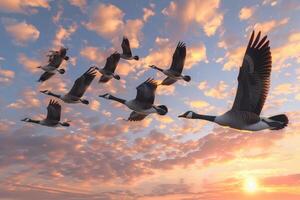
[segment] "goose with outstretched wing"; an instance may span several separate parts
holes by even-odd
[[[115,73],[116,68],[120,59],[120,54],[116,52],[113,53],[113,54],[109,56],[106,60],[105,66],[101,69],[97,68],[97,69],[102,75],[98,81],[104,83],[109,81],[109,80],[113,78],[117,80],[120,80],[120,76],[116,74]]]
[[[125,105],[130,109],[133,110],[133,111],[128,119],[130,121],[138,121],[142,120],[147,116],[152,113],[156,113],[160,115],[164,115],[167,114],[168,110],[166,106],[162,105],[157,105],[159,106],[154,105],[155,96],[155,92],[157,88],[157,82],[152,79],[147,79],[146,81],[141,84],[136,88],[137,90],[136,98],[128,101],[114,96],[107,93],[103,95],[99,95],[99,98],[100,97],[118,102]]]
[[[85,73],[76,80],[71,89],[68,93],[63,95],[55,94],[48,90],[46,90],[40,91],[43,93],[48,95],[53,96],[60,99],[66,103],[78,103],[89,104],[89,101],[85,99],[82,98],[83,95],[92,82],[95,77],[97,72],[96,67],[90,67]]]
[[[121,43],[122,51],[121,58],[127,60],[139,60],[139,56],[135,55],[134,57],[132,54],[132,53],[129,41],[127,37],[123,37],[122,44]]]
[[[36,120],[28,118],[22,119],[21,121],[33,123],[39,124],[44,126],[53,127],[63,126],[67,127],[71,125],[67,122],[60,122],[61,116],[61,106],[58,102],[54,100],[50,100],[50,101],[47,108],[47,115],[45,119],[41,120]]]
[[[191,77],[187,75],[182,75],[182,73],[184,66],[186,55],[186,45],[182,42],[178,42],[178,44],[175,51],[174,50],[171,66],[169,69],[165,70],[158,67],[154,65],[148,66],[163,73],[168,77],[162,81],[161,85],[170,85],[174,83],[178,80],[183,80],[187,82],[191,81]]]
[[[275,130],[282,129],[288,125],[288,117],[284,114],[277,115],[270,117],[261,117],[260,115],[268,94],[270,84],[270,80],[272,65],[271,53],[269,43],[266,35],[260,40],[261,32],[255,37],[255,32],[253,31],[251,36],[244,56],[242,65],[240,68],[238,78],[238,88],[232,109],[220,116],[213,116],[201,115],[191,111],[188,111],[179,117],[208,120],[216,123],[220,125],[242,130],[258,131],[266,129]]]
[[[58,69],[63,61],[64,60],[69,60],[69,58],[66,54],[68,49],[63,47],[61,47],[59,51],[50,51],[50,54],[48,55],[49,59],[48,60],[48,64],[47,64],[43,66],[38,66],[38,68],[42,69],[44,72],[40,77],[38,81],[39,82],[43,82],[49,79],[58,72],[61,74],[64,74],[66,70],[62,69]]]

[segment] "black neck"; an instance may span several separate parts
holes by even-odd
[[[40,122],[40,120],[37,120],[29,119],[29,122],[34,123],[35,123],[39,124]]]
[[[165,71],[163,69],[159,68],[156,66],[154,66],[154,70],[155,69],[162,72]]]
[[[57,98],[60,98],[61,96],[62,95],[58,95],[51,92],[49,92],[48,95],[53,96]]]
[[[112,96],[111,94],[109,97],[109,99],[116,101],[120,103],[125,104],[126,100]]]
[[[192,118],[195,119],[200,119],[213,122],[215,121],[216,116],[202,115],[194,113],[193,112]]]

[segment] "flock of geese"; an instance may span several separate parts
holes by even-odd
[[[214,122],[220,125],[242,130],[257,131],[267,129],[274,130],[278,130],[287,126],[288,122],[288,117],[284,114],[277,115],[270,117],[261,117],[260,115],[268,94],[269,89],[272,64],[270,46],[266,36],[261,38],[261,31],[255,37],[255,32],[253,31],[248,44],[238,76],[238,86],[236,96],[232,108],[225,113],[219,116],[201,115],[192,111],[188,111],[177,117],[191,119],[199,119]],[[173,55],[172,62],[170,68],[166,70],[153,65],[148,67],[161,72],[167,76],[159,85],[157,81],[149,78],[136,88],[137,92],[135,98],[131,100],[126,100],[107,93],[98,97],[118,102],[125,105],[132,111],[127,121],[140,121],[152,113],[156,113],[160,115],[165,115],[169,112],[167,106],[154,104],[156,88],[160,85],[170,85],[179,80],[190,81],[191,77],[182,73],[186,56],[186,47],[183,42],[179,42]],[[97,72],[101,74],[99,82],[104,84],[112,79],[120,80],[121,78],[115,71],[120,59],[133,60],[139,60],[139,56],[135,55],[133,56],[128,38],[124,37],[121,45],[123,53],[115,52],[107,58],[105,66],[101,69],[96,66],[92,66],[81,76],[74,82],[73,86],[69,92],[65,94],[56,94],[48,90],[40,91],[43,93],[54,97],[61,100],[66,103],[76,103],[89,104],[89,100],[82,98],[85,92],[96,76]],[[68,48],[62,48],[58,51],[50,51],[48,62],[46,65],[37,67],[45,71],[40,77],[38,82],[43,82],[49,79],[58,72],[60,74],[65,74],[65,69],[59,69],[63,60],[68,60],[67,52]],[[51,99],[47,108],[47,115],[45,119],[41,120],[36,120],[28,118],[23,119],[22,121],[29,122],[51,127],[64,126],[70,126],[69,121],[61,122],[61,106],[56,100]]]

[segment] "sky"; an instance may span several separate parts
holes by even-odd
[[[296,0],[254,0],[250,1],[234,0],[146,1],[138,0],[127,1],[117,0],[110,1],[80,0],[56,1],[46,0],[0,0],[0,7],[0,200],[30,200],[34,199],[53,200],[115,200],[195,200],[199,199],[216,200],[300,200],[300,194],[300,57],[300,2]],[[279,131],[245,132],[222,127],[205,121],[181,119],[176,117],[189,109],[202,114],[219,115],[230,109],[236,92],[238,71],[252,30],[269,35],[273,63],[270,90],[262,115],[267,117],[283,113],[290,117],[289,127]],[[38,91],[46,89],[59,93],[68,92],[74,81],[92,65],[104,66],[107,57],[115,51],[122,51],[120,46],[123,35],[129,38],[133,53],[140,56],[140,61],[129,61],[121,60],[116,71],[121,77],[120,81],[112,80],[106,84],[98,84],[99,73],[85,94],[90,105],[62,103],[62,120],[71,120],[69,128],[51,128],[19,121],[25,117],[40,119],[46,116],[46,108],[51,98]],[[160,81],[165,77],[147,66],[154,64],[165,69],[170,66],[174,49],[179,41],[186,42],[187,50],[184,73],[192,77],[192,82],[179,81],[171,86],[162,86],[157,89],[155,104],[168,105],[169,113],[165,116],[151,115],[141,122],[128,122],[123,120],[131,113],[125,106],[99,98],[99,94],[109,93],[127,99],[134,99],[137,86],[151,76]],[[37,81],[42,72],[36,67],[48,61],[46,55],[49,50],[55,50],[62,46],[68,47],[70,60],[62,64],[67,73],[54,77],[42,84]]]

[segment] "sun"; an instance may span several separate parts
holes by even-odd
[[[254,193],[258,191],[258,185],[256,179],[252,177],[249,177],[245,179],[244,184],[244,190],[249,193]]]

